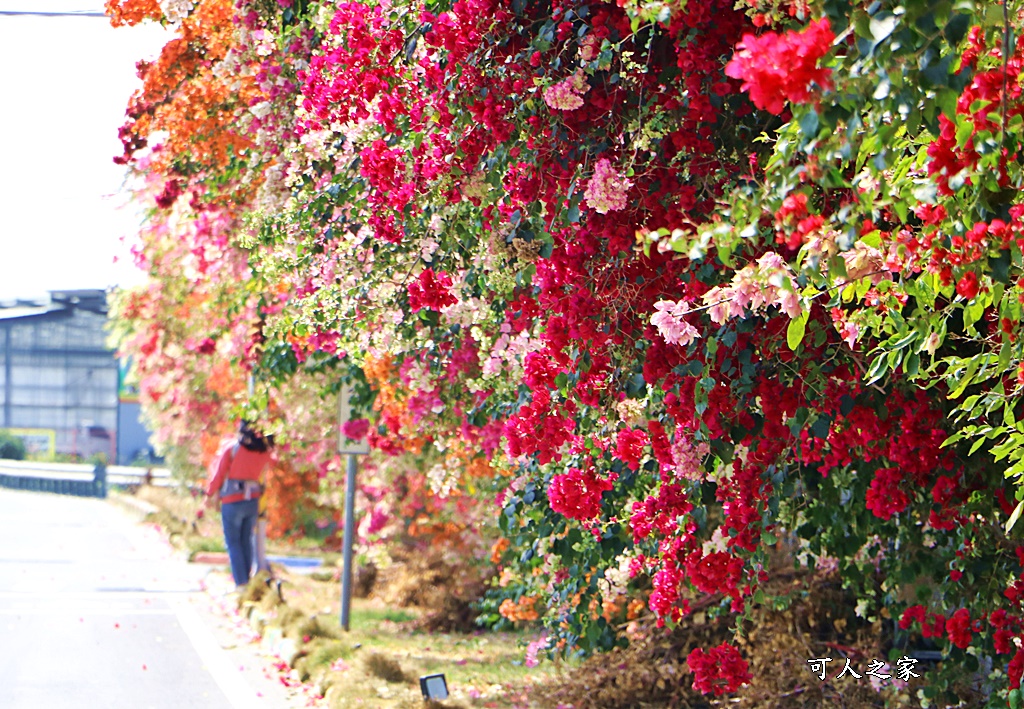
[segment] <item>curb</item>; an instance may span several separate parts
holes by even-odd
[[[295,640],[284,637],[281,627],[267,625],[270,619],[254,608],[248,612],[247,621],[253,630],[261,635],[260,647],[263,652],[273,655],[279,658],[291,667],[294,663],[301,649]],[[242,615],[246,615],[243,608]]]
[[[276,612],[266,612],[259,608],[257,603],[250,601],[237,605],[237,594],[226,590],[234,586],[217,571],[207,575],[207,580],[220,579],[215,583],[207,583],[203,590],[212,604],[211,609],[233,624],[236,639],[249,645],[271,665],[267,669],[275,673],[277,680],[292,695],[289,706],[295,709],[299,707],[324,707],[322,693],[314,685],[303,682],[292,665],[302,653],[303,645],[294,639],[285,637],[283,629],[271,623],[276,619]]]
[[[111,503],[127,512],[138,521],[144,521],[147,516],[158,512],[159,508],[149,503],[129,495],[112,490],[108,490],[107,500]]]
[[[194,563],[216,565],[229,565],[229,558],[227,552],[198,552],[192,557],[191,562]]]

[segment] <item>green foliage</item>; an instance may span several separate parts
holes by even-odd
[[[23,440],[19,437],[4,430],[0,429],[0,459],[24,460],[26,455],[26,447]]]
[[[279,152],[268,120],[250,165],[264,167],[283,153],[288,195],[257,203],[234,241],[252,278],[197,305],[259,320],[255,335],[219,324],[212,336],[255,369],[252,395],[225,392],[235,411],[266,411],[276,395],[288,400],[294,440],[331,440],[322,421],[341,382],[355,385],[357,410],[380,413],[375,434],[395,457],[380,478],[409,495],[394,510],[401,528],[487,529],[473,503],[500,492],[505,567],[479,608],[481,622],[497,628],[541,617],[570,653],[620,645],[618,595],[647,600],[661,621],[680,622],[692,601],[712,618],[735,614],[739,633],[757,605],[786,606],[791,598],[758,589],[782,542],[796,566],[836,566],[846,586],[859,596],[857,615],[881,624],[909,605],[907,594],[943,617],[965,610],[975,620],[1004,605],[1020,566],[1007,540],[1022,507],[994,500],[1006,476],[1024,483],[1021,198],[1024,170],[1018,73],[1002,80],[1014,93],[994,101],[999,72],[1018,72],[1022,53],[1009,35],[1020,8],[965,0],[824,0],[813,7],[750,2],[748,13],[777,23],[761,39],[798,36],[809,18],[827,17],[837,38],[818,47],[829,76],[776,117],[756,112],[713,63],[706,76],[687,68],[717,27],[680,31],[691,4],[609,5],[599,24],[590,5],[552,8],[514,1],[506,24],[481,23],[456,67],[440,44],[423,54],[424,8],[443,13],[449,3],[400,3],[376,18],[398,38],[386,56],[363,56],[379,84],[416,109],[342,128],[365,97],[332,89],[328,108],[344,118]],[[257,13],[279,46],[243,49],[261,56],[284,48],[281,76],[297,79],[290,43],[315,38],[309,57],[345,52],[357,28],[339,17],[340,36],[326,32],[333,6],[302,3],[282,14],[269,0],[253,0]],[[503,421],[511,455],[487,462],[510,474],[452,489],[450,464],[466,447],[461,432]],[[992,628],[978,628],[967,653],[943,635],[948,658],[920,700],[926,705],[970,695],[963,682],[995,651]],[[551,104],[544,91],[576,78],[616,108],[589,122]],[[588,197],[601,159],[635,182],[631,205],[611,216]],[[669,139],[712,83],[715,89],[699,155],[690,155]],[[126,334],[165,354],[196,333],[165,314],[158,327]],[[413,279],[441,272],[448,307],[414,305]],[[190,359],[179,366],[193,390],[217,383],[214,368]],[[194,286],[168,268],[160,300],[189,299]],[[473,141],[486,106],[506,140]],[[293,134],[295,95],[274,109],[281,136]],[[516,330],[510,322],[523,301],[543,311]],[[349,88],[365,78],[341,60],[322,79],[344,73]],[[989,704],[1015,701],[1002,674]],[[551,451],[526,440],[572,431]],[[428,88],[417,55],[447,84]],[[205,185],[219,187],[242,175],[237,164]],[[396,206],[389,186],[408,180],[408,192]],[[435,148],[444,164],[428,168],[422,157]],[[598,24],[615,29],[588,47]],[[679,330],[655,325],[654,307]],[[167,382],[166,369],[150,369],[149,381]],[[180,399],[157,389],[154,404]],[[519,424],[522,454],[510,450]],[[486,144],[470,163],[465,149]],[[711,55],[724,59],[732,40]]]
[[[226,546],[221,538],[188,535],[185,540],[188,551],[188,556],[191,561],[197,554],[209,552],[226,552]]]

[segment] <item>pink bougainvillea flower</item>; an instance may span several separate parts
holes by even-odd
[[[624,209],[627,205],[627,193],[632,184],[629,180],[620,176],[608,159],[602,158],[596,163],[593,175],[587,184],[584,196],[588,205],[596,211],[601,214]]]
[[[782,113],[787,100],[795,104],[805,103],[810,100],[812,83],[824,89],[831,89],[831,70],[825,67],[818,67],[818,61],[829,51],[835,37],[826,18],[811,23],[801,32],[767,32],[759,36],[745,34],[725,70],[726,75],[743,81],[742,89],[749,92],[752,102],[759,108],[777,115]]]
[[[656,328],[666,342],[670,344],[687,345],[695,339],[700,337],[698,330],[682,317],[688,312],[688,304],[684,301],[660,301],[654,304],[656,312],[651,317],[650,321]]]
[[[367,435],[369,428],[369,423],[368,419],[363,418],[346,421],[343,425],[343,432],[346,437],[351,440],[361,440]]]
[[[582,97],[590,88],[582,70],[578,70],[575,74],[546,88],[543,93],[544,101],[550,108],[565,111],[573,111],[583,106],[584,102]]]

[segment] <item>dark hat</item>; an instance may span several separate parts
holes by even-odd
[[[238,440],[241,446],[249,450],[257,452],[264,452],[273,447],[274,444],[272,435],[266,436],[252,423],[242,419],[239,428]]]

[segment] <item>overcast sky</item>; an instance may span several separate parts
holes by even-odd
[[[121,238],[133,239],[139,221],[134,210],[119,208],[124,170],[111,161],[122,150],[116,131],[124,122],[124,111],[132,91],[140,85],[135,73],[136,60],[153,58],[171,35],[157,25],[113,29],[104,17],[5,14],[12,12],[102,12],[102,0],[0,0],[0,107],[0,301],[41,296],[48,291],[136,284],[141,279]]]

